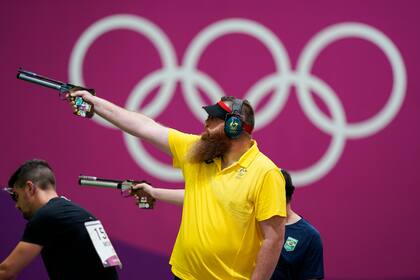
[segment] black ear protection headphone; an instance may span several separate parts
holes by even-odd
[[[233,101],[231,113],[226,114],[225,121],[224,130],[227,137],[231,139],[235,139],[239,137],[241,134],[243,130],[243,122],[241,114],[242,111],[243,101],[235,98]]]

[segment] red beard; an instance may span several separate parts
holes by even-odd
[[[228,152],[231,146],[230,140],[224,133],[223,129],[209,133],[207,131],[201,134],[201,139],[192,146],[189,151],[188,156],[189,160],[195,163],[208,162],[212,160],[217,157],[221,157]]]

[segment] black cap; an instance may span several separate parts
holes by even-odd
[[[225,120],[226,116],[226,115],[230,112],[226,110],[219,104],[220,102],[217,103],[212,105],[205,106],[201,107],[207,112],[209,116],[215,117],[220,119]]]

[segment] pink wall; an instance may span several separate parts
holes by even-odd
[[[0,182],[6,183],[9,175],[21,162],[34,157],[46,159],[55,167],[60,192],[94,212],[104,222],[110,236],[133,247],[164,256],[169,256],[178,229],[181,211],[177,207],[160,204],[152,211],[139,211],[131,200],[120,198],[117,191],[98,189],[83,189],[76,184],[79,173],[109,178],[146,179],[158,186],[183,187],[178,175],[169,168],[170,159],[149,146],[127,140],[121,132],[98,122],[74,117],[66,104],[58,99],[56,92],[17,80],[15,76],[18,66],[61,80],[84,84],[97,90],[98,95],[128,108],[139,108],[164,124],[185,131],[199,133],[202,127],[201,105],[215,100],[223,94],[249,98],[257,108],[257,129],[254,135],[261,149],[281,167],[291,170],[298,188],[293,207],[314,224],[323,235],[327,279],[385,279],[420,278],[420,261],[419,190],[420,176],[418,170],[420,141],[418,103],[420,64],[419,3],[415,1],[152,1],[76,1],[58,4],[54,1],[6,2],[0,4],[0,64],[3,106],[1,124]],[[8,249],[0,249],[3,258],[18,239],[20,233],[13,235],[2,226],[0,238]],[[0,219],[15,209],[8,201],[0,205]],[[24,221],[17,216],[11,223],[22,225]],[[143,269],[155,269],[152,265]]]

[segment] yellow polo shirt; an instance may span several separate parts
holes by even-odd
[[[217,158],[211,163],[191,163],[186,160],[186,154],[193,143],[199,140],[199,136],[195,135],[185,134],[175,130],[169,130],[169,144],[173,157],[173,166],[182,169],[185,181],[185,194],[181,224],[171,257],[170,262],[174,274],[183,280],[238,279],[249,279],[254,269],[257,256],[263,238],[257,222],[262,221],[277,215],[286,217],[285,182],[279,169],[273,162],[260,152],[255,141],[250,149],[235,163],[221,171],[221,159]]]

